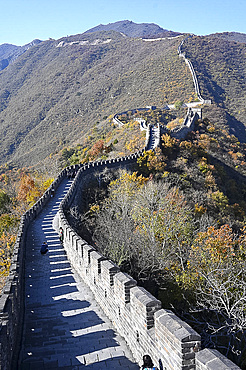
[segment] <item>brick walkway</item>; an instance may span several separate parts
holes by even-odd
[[[64,181],[56,192],[55,196],[29,228],[27,245],[26,270],[26,303],[24,331],[18,369],[25,370],[56,369],[62,370],[79,369],[97,370],[110,369],[125,369],[138,370],[139,366],[134,361],[124,339],[119,336],[108,319],[97,304],[90,290],[73,270],[59,241],[58,235],[52,227],[52,221],[58,209],[60,202],[68,190],[72,181]],[[43,241],[48,242],[49,252],[45,255],[40,255],[40,247]]]

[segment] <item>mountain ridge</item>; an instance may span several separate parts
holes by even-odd
[[[226,39],[224,40],[231,41],[245,43],[246,43],[246,35],[245,33],[233,32],[223,32],[221,33],[215,33],[208,35],[207,36],[219,38]]]
[[[0,46],[0,71],[4,69],[10,64],[12,63],[20,56],[26,51],[32,47],[37,45],[42,42],[42,41],[38,39],[35,39],[29,43],[22,46],[18,46],[6,43],[1,45]]]
[[[128,20],[118,21],[119,22],[110,23],[105,25],[101,24],[86,31],[85,33],[90,33],[99,31],[107,31],[111,30],[119,32],[123,34],[128,37],[149,37],[154,36],[158,37],[165,34],[171,36],[175,36],[182,33],[175,32],[166,30],[154,23],[135,23]]]

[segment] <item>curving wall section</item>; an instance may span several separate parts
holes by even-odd
[[[158,123],[155,125],[150,124],[147,126],[146,139],[145,146],[145,150],[153,150],[158,147],[159,147],[161,142],[160,138],[161,132],[160,124]]]
[[[182,125],[169,131],[165,126],[162,126],[158,123],[156,126],[151,124],[147,124],[145,120],[137,119],[140,124],[140,130],[143,130],[143,123],[148,128],[144,128],[146,131],[146,137],[144,150],[154,150],[155,148],[160,146],[161,140],[161,135],[167,133],[174,137],[178,139],[184,139],[187,134],[194,129],[194,125],[197,119],[202,118],[202,109],[200,108],[189,107],[186,116]],[[116,114],[113,119],[113,122],[121,127],[125,124],[117,118],[119,114]],[[133,114],[136,110],[132,110]],[[145,108],[141,109],[145,111]]]

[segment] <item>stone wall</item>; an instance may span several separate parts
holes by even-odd
[[[161,139],[160,141],[161,128],[159,123],[158,123],[154,125],[152,124],[148,124],[146,132],[145,150],[155,150],[155,148],[160,147]]]
[[[188,108],[188,111],[183,123],[182,126],[175,128],[172,131],[171,129],[170,135],[180,140],[185,138],[188,133],[194,129],[195,122],[200,118],[201,120],[202,116],[202,109],[200,108]]]
[[[184,42],[190,37],[192,37],[193,36],[188,36],[181,42],[178,48],[178,51],[179,57],[182,57],[189,68],[189,69],[191,73],[194,85],[195,91],[199,100],[202,104],[206,104],[209,105],[211,104],[211,100],[204,100],[201,95],[198,81],[194,68],[190,60],[186,58],[185,53],[182,53],[182,47]]]
[[[204,350],[197,353],[196,358],[196,370],[211,370],[216,369],[214,370],[225,369],[237,370],[240,368],[222,355],[217,350],[213,349],[204,349]]]
[[[158,133],[158,140],[156,140],[156,145],[152,146],[153,134],[154,130],[152,124],[147,124],[146,122],[147,130],[146,128],[145,150],[155,149],[156,147],[160,146],[160,142],[161,142],[160,138],[162,134],[170,134],[170,136],[174,137],[180,140],[185,138],[188,133],[193,130],[196,119],[202,118],[202,108],[188,107],[188,111],[183,123],[182,125],[169,131],[165,126],[161,126],[158,122],[157,126],[157,130],[154,131]],[[119,125],[121,127],[125,124],[116,117],[121,114],[116,114],[113,119],[114,123]],[[142,129],[142,119],[136,119],[140,124],[140,129]],[[147,108],[142,108],[143,111]],[[136,112],[133,109],[132,112]],[[174,105],[173,108],[174,110]]]

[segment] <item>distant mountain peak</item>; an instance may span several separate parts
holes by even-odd
[[[158,25],[153,23],[134,23],[133,21],[125,20],[121,20],[123,21],[119,21],[112,23],[110,23],[105,25],[101,24],[86,31],[85,33],[88,33],[104,31],[116,31],[122,33],[127,36],[130,37],[147,37],[160,36],[160,35],[164,36],[165,33],[168,33],[168,37],[169,36],[173,34],[174,36],[178,34],[178,33],[170,31],[167,30],[162,28]]]

